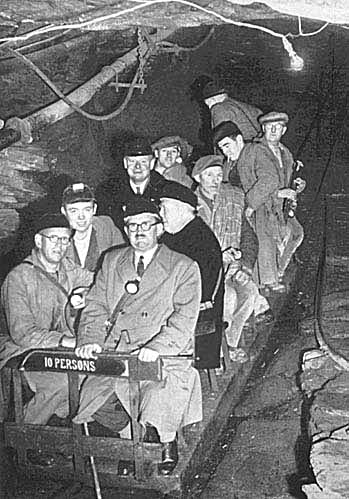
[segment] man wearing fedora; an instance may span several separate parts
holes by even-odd
[[[200,271],[196,263],[188,257],[173,251],[158,241],[164,230],[157,205],[141,196],[127,202],[124,212],[125,231],[130,241],[130,246],[109,252],[106,256],[93,288],[87,299],[87,305],[82,314],[77,342],[76,355],[86,359],[90,358],[104,350],[136,354],[142,362],[153,362],[163,355],[172,357],[163,359],[163,381],[140,381],[140,423],[147,429],[145,437],[153,440],[157,434],[163,446],[162,462],[160,466],[161,474],[166,475],[172,472],[177,462],[176,434],[180,427],[200,421],[202,417],[202,407],[200,378],[187,357],[193,353],[194,332],[199,312],[201,289]],[[114,391],[125,408],[129,411],[129,397],[128,380],[124,378],[103,378],[90,376],[85,383],[81,395],[80,407],[74,422],[78,423],[89,422],[96,411]],[[121,299],[123,304],[119,314],[114,318],[114,313]]]
[[[205,86],[203,90],[203,95],[204,101],[210,110],[211,116],[211,127],[213,129],[223,122],[228,121],[234,122],[239,128],[245,141],[250,141],[260,133],[260,126],[258,122],[258,117],[264,113],[258,108],[249,104],[236,100],[229,96],[227,91],[224,87],[217,84],[213,81],[209,81]]]
[[[166,181],[165,177],[154,170],[155,162],[152,149],[148,140],[142,137],[139,137],[129,141],[125,144],[123,161],[124,169],[117,177],[109,179],[98,187],[96,192],[96,196],[99,201],[98,215],[109,215],[113,220],[117,227],[123,230],[123,212],[122,207],[131,199],[135,196],[141,196],[147,199],[158,199],[160,190]]]
[[[284,199],[296,202],[296,191],[289,186],[295,163],[292,155],[288,148],[281,143],[281,138],[286,132],[289,119],[286,113],[273,111],[260,117],[259,122],[262,128],[263,136],[255,139],[244,147],[238,159],[237,167],[246,197],[247,204],[246,215],[253,221],[258,238],[259,244],[258,263],[259,279],[262,286],[278,292],[286,291],[282,278],[293,254],[302,242],[304,235],[303,229],[296,217],[288,218],[284,216],[283,209]],[[305,181],[299,177],[298,182],[300,188],[304,189]]]
[[[155,159],[155,165],[154,170],[164,176],[168,180],[176,181],[190,188],[192,185],[192,179],[188,176],[185,164],[193,151],[193,147],[189,144],[187,140],[179,136],[164,136],[151,145]]]

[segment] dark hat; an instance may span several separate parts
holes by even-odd
[[[152,150],[150,146],[149,140],[144,138],[139,137],[132,140],[126,143],[124,149],[124,157],[127,156],[138,156],[153,155]]]
[[[164,185],[160,193],[160,198],[168,198],[177,200],[190,205],[196,209],[198,205],[198,200],[196,194],[185,186],[177,182],[173,181],[167,181]]]
[[[93,192],[91,188],[87,185],[83,183],[77,183],[70,185],[64,189],[62,197],[62,206],[69,204],[80,202],[89,201],[95,201],[95,197]]]
[[[192,171],[191,177],[192,176],[196,181],[198,177],[198,176],[207,168],[219,166],[219,167],[223,168],[223,160],[222,156],[216,155],[208,155],[202,157],[198,160],[196,162]]]
[[[35,222],[34,226],[35,234],[40,232],[45,229],[52,228],[66,228],[71,229],[68,221],[64,215],[59,213],[46,213],[38,218]]]
[[[186,160],[191,154],[193,150],[193,146],[185,139],[179,136],[166,136],[161,138],[152,144],[151,143],[151,147],[153,151],[158,150],[169,147],[175,146],[179,148],[180,154],[183,160]]]
[[[144,213],[150,213],[156,215],[159,219],[160,217],[159,209],[155,201],[145,198],[142,196],[135,196],[130,198],[127,202],[123,207],[123,218],[125,219],[128,217]]]
[[[262,125],[266,123],[275,122],[281,122],[285,124],[285,125],[288,123],[289,119],[288,115],[286,113],[282,112],[273,111],[263,115],[258,118],[259,123]]]
[[[213,141],[216,146],[223,138],[230,137],[235,138],[239,135],[243,136],[242,135],[242,133],[238,126],[233,122],[231,121],[227,121],[220,123],[218,126],[213,129]]]
[[[213,81],[209,81],[205,86],[202,93],[204,99],[206,99],[212,97],[216,95],[222,94],[227,92],[225,88],[219,85]]]

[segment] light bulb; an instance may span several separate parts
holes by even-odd
[[[294,52],[295,53],[290,56],[290,68],[295,71],[300,71],[303,69],[304,65],[304,60]]]

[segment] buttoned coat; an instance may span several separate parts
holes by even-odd
[[[77,343],[80,346],[91,343],[97,343],[105,349],[120,352],[132,352],[143,346],[153,349],[161,355],[172,355],[191,354],[193,350],[195,326],[198,318],[201,295],[201,287],[200,272],[197,264],[185,256],[171,250],[164,245],[160,245],[141,279],[138,293],[131,296],[123,308],[108,339],[106,341],[105,322],[110,317],[115,306],[125,292],[125,284],[137,277],[134,261],[134,249],[130,247],[114,250],[107,254],[92,290],[87,299],[87,305],[82,314]],[[152,387],[153,396],[145,396],[147,402],[143,404],[141,418],[156,426],[161,437],[164,425],[173,425],[177,430],[180,423],[187,424],[201,419],[201,392],[197,374],[189,360],[164,360],[165,386]],[[102,384],[104,388],[98,397],[91,401],[88,382],[82,392],[79,412],[74,422],[87,421],[109,396],[115,384],[115,392],[127,410],[128,400],[124,380],[113,381],[108,377]],[[91,390],[96,393],[94,378],[90,377]]]

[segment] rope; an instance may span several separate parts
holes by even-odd
[[[157,45],[161,48],[172,48],[173,46],[173,51],[175,52],[180,51],[189,52],[197,50],[203,46],[211,37],[214,33],[215,29],[215,27],[211,27],[209,33],[205,36],[203,40],[193,47],[184,47],[174,43],[166,41],[162,42],[159,42]]]

